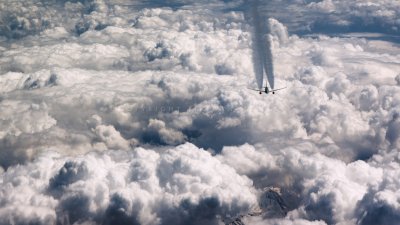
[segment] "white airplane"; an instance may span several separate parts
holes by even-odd
[[[269,94],[271,91],[273,95],[274,94],[275,94],[276,91],[281,90],[287,88],[285,87],[282,88],[269,90],[269,89],[266,85],[266,87],[263,88],[265,89],[254,89],[248,88],[248,89],[256,91],[260,92],[258,93],[260,94],[264,93]]]

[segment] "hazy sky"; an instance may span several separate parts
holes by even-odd
[[[259,44],[254,44],[254,23],[250,10],[254,0],[211,1],[53,0],[0,0],[0,224],[77,224],[128,224],[136,225],[217,224],[262,209],[263,215],[242,218],[243,224],[321,224],[356,225],[396,224],[400,219],[400,63],[400,2],[396,0],[322,0],[284,0],[258,1],[261,42],[269,38],[275,77],[275,88],[288,87],[274,94],[262,95],[247,88],[256,88],[254,51]],[[268,186],[278,188],[288,210],[287,215],[267,214],[276,199],[265,201],[265,190]]]

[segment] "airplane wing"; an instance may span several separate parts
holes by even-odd
[[[272,91],[276,91],[281,90],[286,88],[288,87],[284,87],[282,88],[275,89],[273,90],[269,90]]]
[[[256,91],[260,92],[258,91],[264,91],[262,90],[249,88],[247,89]]]

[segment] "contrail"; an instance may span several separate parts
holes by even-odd
[[[267,26],[263,25],[258,10],[259,3],[258,0],[250,0],[246,1],[250,4],[250,8],[246,14],[253,24],[252,37],[253,66],[257,82],[258,88],[263,88],[263,76],[265,71],[267,77],[270,88],[274,89],[274,77],[273,60],[271,48],[271,43],[268,34],[270,33],[268,24]]]

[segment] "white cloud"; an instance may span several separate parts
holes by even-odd
[[[55,120],[48,115],[48,106],[44,103],[40,104],[35,104],[27,105],[22,102],[14,101],[3,101],[1,105],[1,109],[2,113],[1,118],[1,125],[0,125],[3,129],[0,135],[1,139],[6,135],[11,135],[18,136],[24,133],[32,134],[41,132],[46,130],[57,124]],[[18,120],[15,119],[18,118]]]
[[[225,3],[214,1],[211,10],[191,3],[181,7],[138,10],[141,5],[125,5],[110,1],[63,1],[43,7],[43,1],[0,2],[1,21],[0,34],[7,37],[0,40],[0,162],[1,168],[0,223],[77,224],[114,224],[118,222],[136,224],[217,224],[222,219],[252,212],[265,187],[279,187],[289,212],[284,218],[244,217],[242,221],[253,224],[389,224],[399,219],[397,170],[399,166],[397,150],[400,144],[399,121],[400,90],[398,84],[400,67],[399,48],[393,43],[354,36],[340,37],[315,36],[303,37],[288,34],[293,28],[274,19],[269,19],[277,87],[288,87],[274,95],[261,95],[246,88],[255,86],[251,58],[251,36],[246,19],[241,11],[229,12],[231,6],[241,7],[238,2]],[[369,26],[365,12],[371,12],[381,33],[393,32],[389,26],[396,15],[388,12],[398,4],[389,0],[368,5],[366,1],[344,2],[334,1],[311,2],[305,10],[310,13],[298,19],[318,18],[317,10],[324,9],[323,13],[339,11],[322,24],[351,27],[354,18],[361,18],[361,25]],[[289,12],[304,3],[297,3],[289,8]]]
[[[217,216],[236,215],[247,212],[256,202],[256,193],[251,181],[247,177],[238,175],[233,169],[217,160],[209,153],[190,144],[185,144],[175,148],[154,150],[137,148],[129,152],[107,152],[103,154],[97,154],[93,153],[75,158],[67,158],[51,155],[43,155],[33,162],[21,167],[11,168],[1,175],[2,184],[0,220],[4,222],[13,221],[18,224],[35,221],[40,224],[47,224],[55,221],[72,223],[79,222],[91,222],[113,224],[125,221],[128,225],[137,223],[144,224],[186,224],[198,219],[200,223],[216,223]]]

